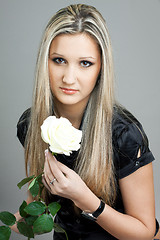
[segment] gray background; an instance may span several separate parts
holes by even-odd
[[[0,84],[0,154],[0,211],[4,210],[8,210],[14,213],[22,202],[26,197],[25,188],[20,191],[16,185],[25,175],[23,149],[16,137],[16,124],[23,111],[31,105],[32,90],[36,58],[39,44],[43,29],[52,15],[60,8],[73,3],[78,3],[81,1],[53,0],[30,0],[26,1],[22,0],[0,0],[0,71],[1,75]],[[82,2],[93,5],[102,13],[106,20],[112,40],[115,65],[116,91],[118,100],[130,110],[142,123],[150,141],[150,147],[156,159],[154,163],[155,192],[156,202],[156,215],[160,221],[160,201],[159,180],[160,166],[159,162],[160,134],[160,96],[159,98],[160,85],[160,0],[154,0],[88,0]],[[37,236],[36,239],[52,239],[52,234],[48,234],[43,236]],[[12,233],[11,239],[27,239],[22,236]]]

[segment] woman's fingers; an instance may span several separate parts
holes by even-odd
[[[56,161],[56,163],[58,167],[66,177],[70,177],[68,176],[72,173],[73,175],[74,171],[73,170],[69,168],[65,165],[58,161]]]
[[[46,159],[46,164],[48,179],[49,177],[50,181],[54,178],[56,178],[57,182],[59,182],[60,183],[65,181],[67,176],[68,171],[67,170],[68,168],[64,165],[59,163],[55,158],[50,152],[46,152],[48,153],[45,153]]]
[[[51,181],[52,178],[53,180],[53,176],[54,177],[52,173],[48,162],[46,158],[46,160],[44,166],[44,176],[48,184],[49,179]]]
[[[79,192],[81,194],[84,189],[86,189],[86,185],[82,180],[77,173],[63,164],[56,160],[54,156],[49,152],[45,152],[45,155],[46,159],[44,169],[45,183],[48,190],[53,194],[54,194],[74,200],[77,198]]]
[[[44,175],[47,186],[48,184],[47,189],[53,194],[57,194],[57,195],[61,194],[68,185],[69,183],[67,177],[68,172],[71,171],[69,168],[62,164],[57,161],[53,155],[49,152],[46,152],[45,150],[45,159],[46,159],[44,167]],[[49,185],[49,190],[48,188]]]
[[[45,187],[45,189],[46,187],[48,191],[51,192],[51,189],[47,182],[45,177],[43,175],[42,177],[42,181]]]

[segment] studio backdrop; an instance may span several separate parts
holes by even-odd
[[[32,92],[36,58],[43,30],[51,16],[58,10],[63,7],[73,3],[81,3],[76,0],[30,0],[26,1],[22,0],[0,0],[0,72],[1,76],[0,83],[0,194],[0,211],[5,210],[15,213],[23,200],[26,199],[26,189],[19,190],[16,185],[21,179],[25,177],[24,151],[16,136],[16,125],[19,118],[25,109],[31,106]],[[136,116],[143,125],[150,142],[150,148],[154,155],[156,160],[153,164],[154,168],[155,191],[156,207],[156,215],[160,222],[160,125],[160,40],[160,0],[97,0],[86,0],[81,2],[95,6],[102,14],[106,20],[111,37],[113,48],[115,70],[116,92],[117,99]],[[52,239],[52,233],[42,236],[37,236],[36,239]],[[12,240],[25,239],[25,237],[12,233]]]

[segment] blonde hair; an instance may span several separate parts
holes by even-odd
[[[83,136],[81,146],[74,169],[81,177],[95,194],[105,200],[109,205],[113,205],[116,195],[116,186],[113,159],[112,142],[112,127],[113,107],[115,103],[114,97],[113,74],[113,64],[111,43],[105,21],[99,12],[94,7],[82,4],[75,4],[59,10],[50,20],[45,30],[38,55],[35,79],[35,86],[33,96],[33,103],[31,111],[31,119],[26,140],[25,152],[26,164],[26,173],[29,165],[29,174],[35,174],[37,175],[42,171],[44,162],[44,151],[47,146],[42,140],[40,134],[40,127],[44,119],[50,115],[53,115],[53,98],[49,83],[48,64],[48,59],[50,44],[55,37],[61,34],[70,34],[85,33],[94,38],[100,48],[102,61],[101,72],[97,80],[97,83],[92,93],[86,108],[82,126]]]

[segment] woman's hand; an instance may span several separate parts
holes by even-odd
[[[53,194],[61,196],[69,199],[73,201],[77,207],[82,208],[80,209],[84,210],[89,208],[88,203],[90,203],[90,201],[94,202],[93,207],[92,205],[93,210],[95,210],[99,204],[99,200],[91,191],[77,173],[58,161],[56,159],[49,151],[46,151],[45,154],[44,174],[43,179],[43,183],[48,190]],[[56,180],[51,185],[51,181],[54,179]]]
[[[22,218],[20,214],[19,211],[15,213],[14,216],[16,217],[16,221],[18,222],[19,221],[23,221],[23,216]],[[28,197],[26,201],[28,205],[30,203],[34,200],[33,198],[29,191],[28,192]],[[19,231],[17,227],[17,223],[15,223],[14,225],[10,226],[11,229],[17,233],[19,233]]]

